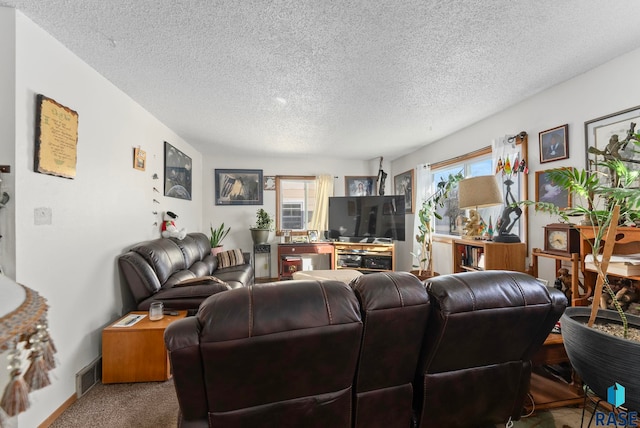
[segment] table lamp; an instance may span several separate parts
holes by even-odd
[[[466,236],[473,238],[480,236],[481,232],[480,219],[477,209],[480,208],[502,204],[502,199],[500,189],[494,175],[490,175],[465,178],[458,183],[458,200],[460,209],[471,209],[469,222],[465,225]]]

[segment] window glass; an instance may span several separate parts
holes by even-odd
[[[458,202],[458,191],[457,186],[450,192],[450,196],[445,202],[444,207],[439,207],[435,210],[443,219],[435,218],[435,233],[455,235],[462,235],[467,212],[459,209]],[[432,171],[432,191],[435,191],[437,185],[442,179],[446,180],[450,174],[454,175],[462,170],[465,178],[486,175],[493,175],[491,153],[480,157],[470,159],[466,161]],[[500,214],[502,207],[498,206],[496,207],[480,208],[478,211],[482,219],[488,226],[491,221],[494,230],[497,219]]]
[[[314,176],[295,177],[279,176],[276,179],[276,193],[277,203],[276,228],[278,232],[283,229],[301,232],[306,232],[316,206],[316,180]]]

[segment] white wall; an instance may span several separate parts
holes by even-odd
[[[48,300],[50,329],[58,350],[58,367],[51,373],[52,385],[31,394],[32,408],[19,416],[19,426],[36,427],[75,392],[75,374],[101,353],[101,329],[125,311],[130,299],[127,290],[122,289],[115,259],[132,244],[159,236],[161,215],[153,216],[152,211],[175,211],[179,216],[179,226],[191,231],[202,229],[202,156],[122,92],[22,14],[16,12],[16,38],[15,161],[11,174],[16,181],[15,198],[17,224],[15,228],[16,248],[15,279],[38,292]],[[79,113],[77,162],[77,176],[73,180],[37,173],[33,171],[36,94],[43,94]],[[192,201],[163,197],[163,144],[165,140],[193,158],[193,190]],[[133,148],[138,146],[147,151],[147,167],[145,172],[133,169]],[[51,225],[34,225],[34,208],[51,208],[52,220]],[[152,180],[152,173],[157,173],[161,180]],[[5,19],[5,9],[0,18]]]
[[[435,143],[394,161],[392,167],[394,175],[422,163],[432,163],[451,158],[490,145],[493,139],[500,136],[517,134],[521,131],[527,132],[529,137],[528,161],[529,165],[529,199],[533,199],[535,194],[535,171],[567,166],[584,168],[586,151],[585,145],[584,122],[625,109],[640,105],[640,84],[638,84],[637,71],[640,67],[640,48],[608,63],[528,99],[500,113],[470,126]],[[539,159],[539,132],[568,123],[570,151],[568,159],[540,164]],[[542,227],[557,220],[545,214],[537,214],[531,209],[529,215],[529,254],[532,248],[543,248]],[[552,260],[540,259],[540,276],[551,281],[555,278],[555,267]],[[407,269],[409,265],[399,265],[397,269]]]
[[[7,8],[0,8],[0,58],[4,58],[0,63],[0,165],[8,165],[14,169],[15,147],[15,69],[14,65],[16,53],[15,48],[15,10]],[[15,223],[15,185],[14,174],[2,174],[0,185],[0,195],[6,191],[12,198],[8,204],[0,211],[0,255],[0,267],[10,277],[15,277],[15,248],[16,244],[14,231]]]
[[[231,231],[223,243],[226,249],[239,248],[250,252],[252,248],[252,242],[249,229],[256,221],[256,212],[260,207],[275,216],[276,210],[275,191],[263,191],[263,206],[250,205],[230,206],[215,205],[214,189],[214,169],[262,169],[265,176],[286,175],[304,175],[313,176],[323,174],[329,174],[334,176],[334,196],[344,196],[345,183],[344,176],[377,176],[380,160],[366,161],[341,160],[315,157],[290,159],[279,157],[267,158],[250,156],[239,158],[235,156],[220,155],[205,156],[204,160],[203,189],[204,194],[202,214],[204,227],[208,229],[210,222],[215,227],[224,222],[226,226],[231,226]],[[277,277],[277,248],[274,244],[279,243],[279,238],[272,233],[270,241],[272,245],[271,254],[271,267],[272,277]],[[257,276],[267,276],[262,260],[257,265]],[[387,193],[389,190],[389,178],[387,178]]]

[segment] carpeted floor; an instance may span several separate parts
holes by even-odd
[[[62,413],[50,428],[140,428],[177,428],[178,404],[172,379],[165,382],[130,383],[104,385],[99,383]]]
[[[49,428],[56,428],[173,428],[177,426],[178,405],[172,380],[164,382],[132,383],[103,385],[98,384],[66,410]],[[580,428],[581,414],[581,408],[561,408],[550,411],[543,411],[514,423],[514,428]],[[583,425],[587,426],[588,417]]]

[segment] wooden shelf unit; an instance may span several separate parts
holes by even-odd
[[[365,273],[376,272],[395,271],[395,246],[393,243],[387,244],[363,243],[347,243],[337,242],[333,244],[334,250],[333,265],[333,269],[355,269]],[[360,256],[360,266],[344,266],[340,261],[345,257],[350,257],[353,256]],[[389,268],[383,267],[368,267],[364,264],[377,264],[376,262],[389,266]]]
[[[579,285],[579,272],[581,264],[581,258],[579,253],[572,253],[570,257],[547,253],[535,247],[532,251],[532,274],[534,277],[538,277],[538,258],[541,257],[554,259],[556,263],[556,273],[561,267],[562,261],[571,262],[571,268],[572,280],[571,287],[572,297],[570,305],[575,306],[585,306],[592,289],[587,287],[585,293],[581,293]]]
[[[591,303],[587,300],[591,295],[596,283],[597,277],[597,272],[587,269],[584,262],[586,255],[592,253],[590,242],[595,236],[595,230],[593,226],[575,226],[580,232],[580,259],[584,283],[588,293],[580,298],[577,302],[573,299],[576,306],[587,306]],[[617,230],[613,253],[617,255],[631,254],[640,253],[640,228],[632,227],[618,227]],[[640,276],[626,276],[608,272],[607,275],[628,278],[635,281],[640,281]]]
[[[503,243],[488,241],[465,239],[455,239],[452,246],[453,254],[453,269],[454,273],[467,271],[488,270],[506,270],[524,272],[526,271],[525,261],[526,255],[526,243]],[[479,267],[470,261],[472,253],[478,256],[477,260],[482,253],[484,261],[484,268]]]

